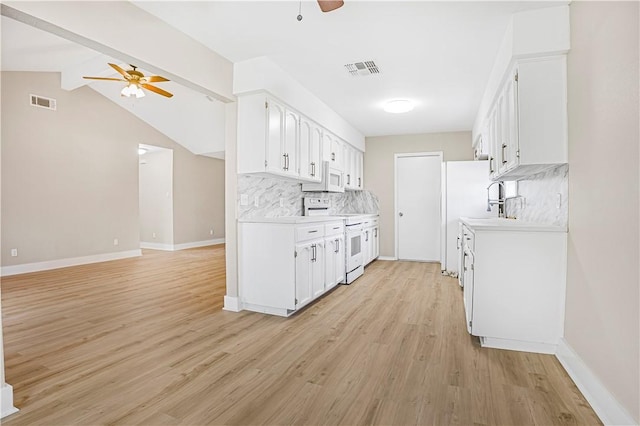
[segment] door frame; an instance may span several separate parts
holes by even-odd
[[[398,153],[394,153],[394,231],[395,235],[394,242],[395,245],[394,250],[394,255],[395,259],[399,259],[399,242],[398,199],[398,161],[400,158],[415,157],[439,157],[441,164],[443,163],[443,151],[433,151],[429,152]],[[439,188],[441,204],[442,204],[442,181]],[[440,217],[438,222],[441,227],[442,216],[442,212],[440,207]],[[442,245],[442,235],[440,235],[440,240],[439,244]]]

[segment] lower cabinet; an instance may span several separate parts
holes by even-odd
[[[259,312],[283,316],[288,316],[345,280],[344,221],[333,221],[308,223],[244,222],[239,223],[238,242],[238,277],[241,303],[244,309]]]
[[[362,237],[363,244],[362,248],[363,256],[363,261],[365,266],[375,260],[379,255],[379,235],[378,218],[368,219],[363,223],[363,239]]]
[[[300,308],[305,305],[324,292],[324,261],[325,257],[324,248],[324,240],[315,240],[295,246],[295,267],[296,271],[295,278],[295,305],[296,309]]]
[[[554,353],[564,330],[564,316],[567,238],[566,231],[545,231],[501,229],[478,229],[462,226],[463,267],[461,272],[466,325],[470,334],[480,337],[481,346],[530,352]]]

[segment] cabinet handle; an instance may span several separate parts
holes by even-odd
[[[309,234],[318,232],[318,230],[312,230],[307,232],[309,233]]]
[[[379,236],[378,235],[378,228],[375,228],[374,231],[375,231],[374,236],[375,237]]]
[[[311,261],[314,262],[316,261],[316,244],[314,244],[311,246],[312,252],[312,256]]]
[[[315,177],[315,162],[311,162],[311,176]]]
[[[340,245],[339,244],[340,240],[338,239],[335,240],[336,246],[336,248],[335,253],[339,253],[340,249]]]
[[[335,152],[332,152],[331,155],[331,160],[334,161],[335,161],[336,157]]]
[[[350,174],[347,174],[347,180],[346,184],[349,185],[350,185]]]
[[[495,170],[494,169],[493,164],[494,158],[492,157],[490,157],[489,163],[490,173],[494,173]]]
[[[460,249],[460,236],[457,236],[457,244],[456,242],[457,249]]]
[[[361,179],[359,176],[358,181],[358,186],[360,189],[361,185]]]
[[[369,241],[369,232],[368,230],[364,233],[366,234],[366,238],[365,241]]]
[[[286,171],[287,169],[287,154],[285,154],[287,153],[283,154],[283,170]]]
[[[507,147],[507,145],[506,144],[502,144],[502,164],[506,164],[507,162],[508,161],[504,158],[506,157],[505,150]]]

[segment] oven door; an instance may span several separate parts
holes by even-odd
[[[362,243],[363,241],[362,234],[362,226],[351,226],[347,228],[346,237],[346,271],[350,272],[363,265]]]

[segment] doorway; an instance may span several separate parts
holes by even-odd
[[[428,262],[436,262],[440,261],[441,195],[441,180],[442,152],[432,152],[430,153],[417,153],[395,154],[395,209],[396,257],[400,260],[404,260]]]

